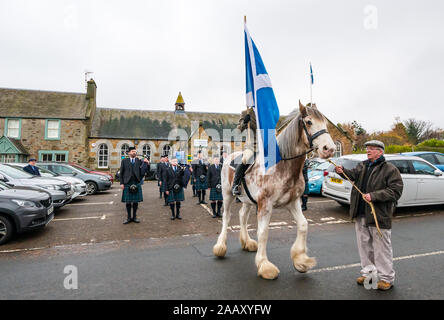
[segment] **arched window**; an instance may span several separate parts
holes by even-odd
[[[108,168],[109,159],[109,155],[108,146],[105,144],[100,144],[98,151],[98,167],[101,168]]]
[[[125,143],[121,146],[121,151],[120,156],[121,154],[121,159],[125,158],[127,156],[129,149],[129,145]]]
[[[150,159],[151,151],[150,145],[149,144],[145,144],[143,147],[142,151],[144,158],[145,156],[149,159]]]
[[[171,150],[171,146],[169,145],[165,145],[163,148],[163,153],[161,154],[165,155],[169,155],[167,156],[171,157],[171,153],[170,155]]]
[[[335,143],[336,147],[336,151],[334,155],[334,157],[338,157],[342,156],[342,145],[340,141],[336,141]]]

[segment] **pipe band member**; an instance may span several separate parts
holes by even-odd
[[[221,166],[219,157],[217,155],[213,157],[213,164],[209,167],[207,176],[208,180],[208,186],[210,190],[210,194],[209,198],[212,202],[211,203],[213,214],[213,218],[222,217],[221,212],[221,208],[223,204],[222,188],[221,183],[221,172],[222,166]],[[217,211],[215,210],[217,206]]]
[[[208,204],[205,201],[205,194],[206,196],[205,190],[208,189],[207,180],[208,162],[203,159],[203,155],[201,150],[198,151],[197,159],[193,161],[192,166],[193,173],[193,177],[195,180],[195,186],[197,194],[199,198],[199,202],[196,204]]]
[[[121,161],[120,174],[122,194],[122,202],[126,203],[127,214],[127,218],[122,224],[127,224],[131,222],[140,223],[140,221],[137,217],[136,213],[138,208],[138,203],[143,201],[142,184],[149,165],[149,160],[145,157],[143,161],[136,157],[136,147],[130,147],[128,153],[129,157],[124,159]],[[131,207],[132,209],[132,217],[131,214]]]
[[[184,193],[184,178],[185,168],[179,165],[177,158],[171,159],[171,165],[167,169],[163,171],[163,184],[165,187],[165,192],[168,196],[167,201],[170,206],[171,210],[171,220],[177,219],[181,220],[180,212],[181,202],[185,200]]]

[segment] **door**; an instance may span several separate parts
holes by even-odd
[[[443,192],[444,188],[444,176],[435,176],[434,173],[436,169],[427,163],[423,161],[417,160],[412,160],[412,165],[414,169],[414,174],[417,180],[418,186],[417,196],[416,203],[421,204],[427,204],[444,202],[444,196]]]
[[[413,173],[408,161],[406,160],[388,160],[388,162],[394,165],[400,172],[403,182],[403,191],[401,196],[397,203],[397,206],[403,206],[415,203],[417,196],[417,192],[418,186],[416,177]]]

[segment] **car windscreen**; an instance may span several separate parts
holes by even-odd
[[[323,162],[325,163],[322,163],[318,165],[314,168],[314,170],[319,171],[321,171],[328,170],[330,166],[334,166],[332,164],[328,162]]]
[[[28,179],[33,177],[33,175],[16,168],[6,165],[0,165],[0,173],[2,173],[2,172],[6,175],[14,179]]]
[[[340,158],[339,158],[334,161],[336,165],[341,166],[342,166],[346,169],[350,170],[355,168],[361,161],[357,160],[348,159]],[[329,173],[330,172],[334,171],[334,166],[332,166],[328,168]]]

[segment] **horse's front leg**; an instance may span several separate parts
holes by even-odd
[[[272,205],[271,201],[267,200],[263,200],[258,203],[258,227],[257,231],[258,239],[258,248],[257,253],[255,258],[255,262],[258,269],[258,275],[265,279],[273,279],[277,278],[280,271],[276,266],[269,261],[267,256],[266,249],[268,237],[268,231],[269,223],[271,218],[272,210]]]
[[[294,266],[297,271],[304,273],[316,265],[316,259],[314,258],[308,257],[307,252],[306,240],[307,240],[308,223],[302,212],[301,205],[301,199],[298,197],[294,203],[290,205],[289,210],[292,214],[297,224],[297,237],[291,249],[291,257]]]
[[[248,205],[244,203],[241,208],[239,212],[240,226],[240,242],[243,250],[249,251],[252,252],[257,251],[257,242],[254,240],[250,238],[248,231],[248,221],[250,213],[255,207],[251,205]]]
[[[226,253],[227,249],[226,243],[227,237],[227,229],[230,221],[231,215],[231,209],[234,198],[231,194],[225,193],[223,197],[224,212],[222,219],[222,227],[221,232],[216,243],[213,248],[213,254],[218,257],[224,257]]]

